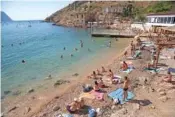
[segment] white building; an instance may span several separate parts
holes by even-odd
[[[156,27],[164,27],[175,26],[175,13],[173,14],[151,14],[146,16],[147,20],[146,23],[142,24],[143,23],[135,23],[131,24],[131,28],[137,28],[143,30],[147,30],[147,31]]]
[[[173,14],[153,14],[147,15],[147,21],[146,25],[155,26],[175,26],[175,13]]]

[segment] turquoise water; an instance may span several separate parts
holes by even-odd
[[[2,25],[2,39],[1,56],[2,54],[1,62],[2,66],[1,67],[1,78],[2,96],[4,91],[11,90],[27,82],[31,81],[35,79],[42,80],[51,74],[53,77],[64,71],[68,70],[71,65],[77,63],[81,60],[90,58],[103,49],[109,49],[106,45],[110,42],[108,38],[92,38],[90,34],[90,30],[81,29],[73,28],[68,28],[64,27],[54,26],[50,23],[48,23],[37,21],[27,21],[23,22],[17,22],[7,23]],[[80,40],[82,40],[84,44],[82,49],[80,46]],[[75,51],[74,48],[78,48],[78,51]],[[92,51],[88,52],[88,47]],[[61,55],[63,55],[63,59],[60,58]],[[22,60],[25,60],[25,63],[22,63]],[[66,46],[66,50],[62,49]],[[73,53],[73,57],[69,56]],[[31,27],[28,26],[31,25]]]

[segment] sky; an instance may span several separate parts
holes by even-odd
[[[1,11],[4,11],[11,19],[16,21],[21,20],[42,20],[44,19],[53,13],[62,8],[73,2],[73,0],[29,0],[12,0],[10,1],[5,0],[1,1]]]

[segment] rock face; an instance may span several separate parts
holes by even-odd
[[[90,27],[90,25],[88,25],[88,22],[101,22],[104,24],[109,24],[116,22],[118,22],[117,19],[121,16],[123,16],[123,11],[126,6],[132,3],[124,1],[102,1],[75,1],[64,8],[58,11],[57,11],[50,16],[45,19],[45,21],[50,22],[54,22],[55,24],[55,25],[79,27]],[[149,2],[144,2],[144,5],[141,7],[145,7],[149,5]],[[138,3],[136,2],[132,2],[133,6],[138,5]],[[105,25],[106,27],[107,29],[107,26]],[[141,5],[140,3],[139,5]],[[121,23],[120,21],[119,23]],[[108,27],[109,28],[109,25]]]
[[[12,20],[5,12],[1,11],[1,21],[4,22],[11,22]]]

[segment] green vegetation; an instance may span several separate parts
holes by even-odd
[[[170,1],[160,1],[154,4],[152,4],[145,8],[136,6],[135,5],[131,3],[129,4],[125,7],[124,6],[123,13],[123,17],[127,17],[132,18],[136,21],[143,22],[146,20],[146,14],[151,13],[163,13],[167,12],[172,11],[173,7],[174,6],[175,6],[174,2]]]
[[[153,5],[150,6],[145,10],[149,13],[156,13],[170,11],[172,8],[172,2],[170,1],[159,1],[159,2]]]

